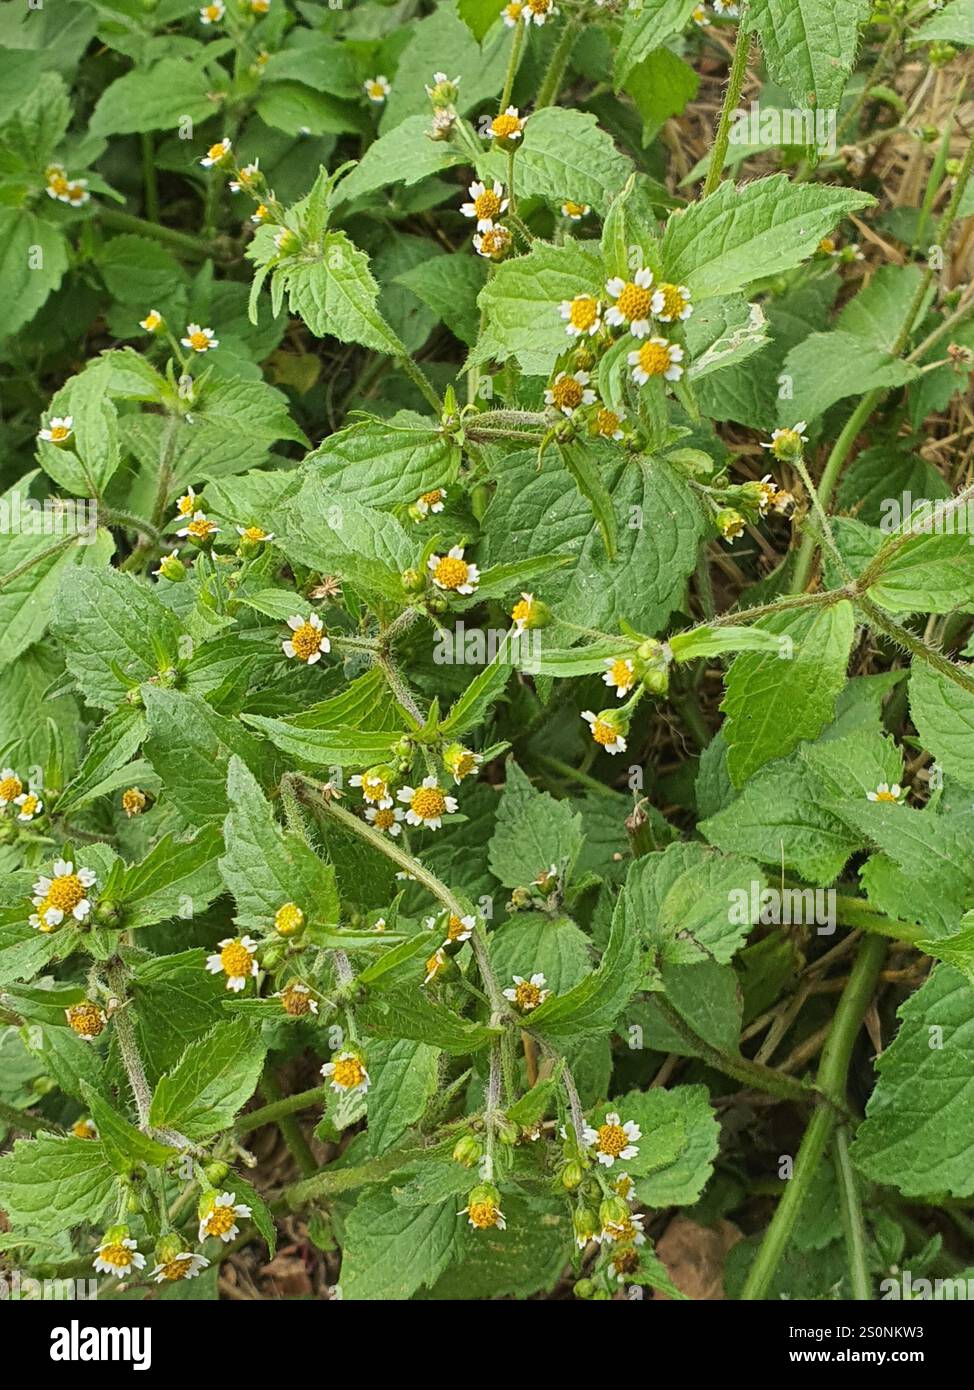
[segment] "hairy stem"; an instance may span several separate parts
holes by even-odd
[[[733,114],[738,107],[745,77],[751,42],[751,36],[746,24],[746,5],[742,5],[728,82],[711,152],[707,174],[702,193],[704,198],[713,192],[722,180],[724,163],[730,138],[730,127]]]

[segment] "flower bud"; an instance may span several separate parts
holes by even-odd
[[[591,1299],[596,1291],[596,1286],[592,1280],[585,1278],[576,1282],[573,1289],[574,1296],[584,1300]]]
[[[223,1182],[230,1170],[226,1163],[218,1161],[214,1161],[204,1166],[204,1172],[207,1179],[214,1187],[218,1187]]]
[[[669,672],[665,669],[648,669],[643,673],[642,684],[645,690],[650,694],[658,696],[664,696],[668,693],[669,685]]]
[[[600,1228],[598,1218],[595,1212],[590,1207],[580,1206],[573,1212],[573,1227],[576,1243],[580,1249],[584,1249],[596,1236]]]
[[[722,536],[728,541],[732,541],[743,533],[746,519],[735,508],[722,508],[715,517],[715,525]]]
[[[604,1199],[600,1204],[598,1212],[598,1218],[600,1225],[603,1229],[607,1226],[628,1221],[630,1217],[630,1209],[628,1203],[622,1198],[618,1196],[612,1196]]]
[[[425,579],[422,573],[418,570],[414,568],[409,568],[402,573],[401,578],[404,590],[408,593],[415,594],[422,592],[425,587]],[[410,508],[411,516],[414,508]]]
[[[470,1133],[460,1136],[455,1145],[451,1156],[455,1162],[466,1168],[474,1166],[480,1159],[483,1151],[481,1143]]]
[[[157,573],[171,582],[183,582],[187,576],[186,568],[178,558],[177,552],[171,552],[161,559]]]
[[[560,1177],[561,1185],[568,1191],[575,1191],[582,1182],[584,1175],[584,1169],[579,1161],[569,1161],[562,1170]]]
[[[115,902],[106,899],[99,902],[96,906],[94,916],[99,925],[104,927],[115,928],[121,925],[122,913],[120,905]]]

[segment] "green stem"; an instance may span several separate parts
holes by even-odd
[[[42,1131],[61,1132],[61,1128],[56,1122],[42,1118],[36,1117],[0,1100],[0,1123],[14,1130],[32,1134],[36,1134]]]
[[[751,41],[751,35],[746,23],[746,6],[742,5],[728,82],[712,149],[706,178],[701,196],[705,198],[715,190],[721,181],[730,135],[730,126],[733,113],[738,107],[746,73]]]
[[[873,1292],[869,1273],[864,1222],[856,1178],[850,1159],[848,1131],[846,1125],[838,1125],[833,1138],[833,1152],[838,1183],[841,1213],[845,1239],[852,1298],[858,1301],[871,1301]]]
[[[881,610],[871,601],[860,595],[858,604],[871,625],[943,676],[970,694],[974,694],[974,679],[968,673]]]
[[[430,381],[417,363],[409,356],[405,356],[396,359],[399,367],[413,382],[422,395],[437,413],[437,415],[442,415],[444,408],[443,402]]]
[[[111,208],[99,207],[97,216],[103,225],[118,231],[149,237],[167,244],[196,259],[205,259],[214,254],[214,249],[208,241],[202,238],[174,230],[151,221]]]
[[[144,206],[147,218],[153,223],[158,223],[159,210],[158,193],[153,136],[148,132],[143,132],[140,137],[144,192]]]
[[[767,1299],[780,1260],[789,1243],[797,1219],[837,1120],[837,1110],[824,1104],[814,1114],[801,1141],[792,1176],[770,1222],[741,1294],[742,1301]],[[821,1057],[817,1075],[818,1089],[837,1107],[844,1107],[848,1068],[854,1046],[886,955],[886,941],[880,936],[869,936],[862,940],[846,986],[840,998]]]
[[[510,102],[511,96],[523,45],[526,25],[522,19],[516,24],[512,38],[512,45],[498,110],[503,114]]]
[[[303,1177],[308,1178],[317,1173],[318,1167],[304,1134],[293,1117],[293,1112],[288,1110],[278,1114],[275,1121],[290,1153],[294,1159]],[[282,1101],[281,1089],[268,1068],[264,1075],[260,1089],[265,1098],[273,1105]]]
[[[580,17],[572,16],[567,21],[552,55],[535,102],[535,112],[554,104],[557,99],[580,26]]]

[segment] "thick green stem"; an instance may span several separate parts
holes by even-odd
[[[275,1121],[288,1149],[304,1178],[308,1178],[317,1173],[318,1167],[304,1134],[290,1110],[279,1114]],[[282,1097],[280,1088],[270,1069],[266,1069],[260,1088],[263,1095],[272,1104],[282,1102]]]
[[[112,208],[98,207],[98,218],[102,225],[121,232],[127,232],[149,237],[167,244],[195,259],[205,259],[213,255],[213,247],[205,239],[171,229],[154,222]]]
[[[522,20],[515,25],[512,41],[512,45],[498,110],[503,113],[509,105],[523,45],[526,23]]]
[[[733,114],[738,107],[746,73],[751,41],[751,35],[746,23],[746,6],[742,6],[728,83],[711,152],[707,174],[702,193],[704,198],[714,191],[721,181],[730,135],[730,127]]]
[[[580,19],[574,15],[567,21],[552,55],[535,103],[535,111],[540,110],[555,103],[557,99],[580,26]]]
[[[833,1152],[838,1182],[841,1212],[846,1248],[852,1297],[859,1301],[872,1301],[872,1290],[868,1264],[865,1229],[858,1188],[849,1153],[849,1135],[846,1126],[840,1124],[836,1129],[833,1140]]]

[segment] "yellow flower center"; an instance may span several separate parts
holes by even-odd
[[[551,389],[553,403],[560,408],[574,409],[582,403],[583,395],[583,387],[573,376],[567,375],[554,383]]]
[[[450,770],[456,778],[463,778],[470,775],[477,769],[477,757],[471,752],[467,750],[454,756],[450,760]]]
[[[146,795],[140,789],[132,787],[124,791],[121,799],[123,809],[129,817],[141,814],[147,803]]]
[[[287,1014],[293,1017],[300,1017],[310,1012],[311,1002],[309,994],[293,985],[289,985],[282,993],[281,998],[282,1007]]]
[[[20,806],[20,815],[24,817],[32,817],[36,812],[39,805],[39,798],[33,794],[29,794]]]
[[[68,190],[69,183],[66,177],[63,173],[56,173],[48,177],[48,187],[58,196],[63,196]]]
[[[515,987],[515,1002],[521,1010],[530,1010],[538,1006],[541,1001],[542,992],[540,987],[528,981],[523,981]]]
[[[212,160],[218,160],[222,158],[226,152],[225,147],[222,142],[213,145],[209,148],[207,157]],[[218,17],[218,11],[216,6],[211,5],[207,7],[207,14],[212,18]],[[193,335],[194,338],[202,335]]]
[[[603,408],[598,411],[596,419],[597,432],[601,435],[611,438],[619,428],[621,418],[615,413],[607,408]]]
[[[387,782],[383,777],[365,774],[362,780],[362,791],[365,798],[370,801],[378,801],[383,799],[387,796],[388,786]]]
[[[175,1282],[188,1277],[192,1267],[192,1258],[188,1255],[174,1258],[163,1263],[160,1272],[166,1281]]]
[[[445,797],[443,791],[438,787],[423,787],[416,791],[411,803],[411,809],[424,820],[441,816],[445,810]]]
[[[342,1058],[336,1062],[332,1078],[335,1084],[343,1089],[350,1090],[360,1085],[364,1079],[365,1071],[359,1059],[354,1057]]]
[[[797,431],[790,429],[782,429],[776,432],[775,445],[775,452],[785,454],[796,453],[800,450],[801,438]]]
[[[305,622],[296,630],[292,633],[291,640],[297,658],[306,661],[320,649],[322,637],[322,630],[318,629],[309,622]]]
[[[51,442],[61,443],[68,438],[70,434],[70,429],[66,426],[60,424],[51,426],[50,430]]]
[[[490,257],[502,255],[506,251],[509,244],[509,235],[504,227],[495,227],[484,232],[481,241],[481,252]]]
[[[607,1222],[604,1228],[604,1235],[613,1241],[623,1243],[631,1243],[640,1232],[631,1219],[627,1217],[623,1220]]]
[[[134,1252],[128,1247],[120,1243],[114,1243],[100,1248],[99,1253],[102,1259],[116,1268],[127,1268],[132,1265]]]
[[[612,684],[618,688],[628,689],[634,683],[634,674],[627,664],[626,660],[620,658],[615,660],[610,669]]]
[[[18,776],[14,775],[0,780],[0,800],[13,801],[15,797],[19,796],[23,790],[23,785]]]
[[[670,355],[668,347],[651,341],[643,342],[639,350],[639,365],[648,376],[663,375],[670,368]]]
[[[83,1118],[76,1121],[72,1126],[72,1134],[77,1138],[85,1140],[93,1139],[97,1132],[91,1120],[86,1118]]]
[[[639,1255],[637,1250],[631,1246],[616,1252],[612,1257],[612,1264],[617,1274],[628,1274],[633,1272],[639,1267]]]
[[[439,953],[434,953],[434,955],[427,959],[425,963],[425,971],[428,976],[433,976],[445,967],[446,962],[444,958],[439,955]]]
[[[820,242],[818,247],[819,251],[825,254],[832,254],[835,250],[835,241],[829,237],[825,237]]]
[[[447,940],[453,942],[457,941],[461,935],[465,933],[468,929],[458,915],[452,914],[450,915],[447,933]]]
[[[51,883],[47,896],[47,904],[58,908],[66,914],[71,913],[86,896],[86,891],[77,874],[72,874],[57,876]]]
[[[222,1205],[211,1208],[204,1221],[204,1230],[208,1236],[221,1236],[230,1230],[235,1223],[235,1214],[232,1206]]]
[[[369,85],[369,93],[371,97],[378,99],[384,99],[385,95],[385,91],[382,85],[377,82],[371,82]]]
[[[618,297],[616,303],[619,312],[628,322],[642,320],[649,318],[651,300],[651,292],[633,282],[627,282]]]
[[[527,6],[530,11],[535,14],[546,14],[552,5],[552,0],[527,0]]]
[[[304,922],[304,913],[294,902],[288,902],[281,906],[275,914],[274,925],[279,934],[283,936],[289,936],[294,934],[300,929]]]
[[[261,203],[257,207],[253,216],[260,221],[266,220],[269,216],[269,209],[266,204]]]
[[[396,817],[393,808],[378,809],[372,824],[379,830],[388,831],[396,822]]]
[[[517,21],[520,17],[524,7],[520,0],[512,0],[505,8],[505,12],[513,21]]]
[[[598,1128],[597,1135],[597,1146],[598,1151],[617,1158],[628,1145],[628,1137],[621,1125],[605,1123]]]
[[[246,978],[250,976],[252,968],[252,959],[250,951],[240,941],[233,941],[221,950],[220,957],[221,966],[228,977],[233,978]]]
[[[572,301],[570,311],[570,321],[571,325],[582,331],[586,331],[594,325],[598,316],[598,300],[590,295],[578,296]]]
[[[199,540],[203,540],[208,539],[212,532],[216,530],[215,525],[211,520],[204,518],[200,518],[190,522],[187,529],[188,534],[194,539]]]
[[[187,494],[178,499],[177,508],[179,515],[184,516],[191,512],[195,504],[195,496]]]
[[[579,203],[566,199],[563,205],[563,209],[567,216],[580,217],[585,215],[587,209],[585,204]]]
[[[200,330],[189,335],[189,339],[191,348],[196,351],[201,351],[206,350],[209,346],[210,340],[206,334]]]
[[[80,1036],[89,1038],[98,1036],[104,1029],[105,1023],[103,1011],[95,1004],[87,1000],[67,1008],[66,1012],[69,1025],[74,1032]]]
[[[597,718],[592,726],[592,736],[595,742],[603,746],[606,746],[613,743],[616,739],[618,730],[606,721]]]
[[[671,283],[663,283],[657,287],[663,298],[662,313],[671,318],[676,318],[683,312],[686,306],[686,301],[678,286]]]
[[[492,219],[499,214],[501,206],[501,198],[491,189],[486,189],[474,200],[474,207],[478,218],[487,219]]]
[[[419,500],[428,506],[432,506],[439,503],[443,500],[442,490],[438,489],[433,491],[422,494]]]
[[[242,539],[253,542],[262,542],[266,537],[266,532],[261,528],[257,526],[252,526],[245,529],[242,536]]]
[[[875,799],[877,802],[896,803],[898,799],[890,790],[881,790],[876,792]]]
[[[469,568],[466,562],[459,558],[451,556],[444,556],[439,559],[434,574],[435,579],[441,587],[448,589],[456,589],[467,581]]]
[[[520,121],[518,117],[505,112],[492,119],[491,128],[496,138],[507,138],[520,130]]]
[[[493,1201],[483,1201],[470,1204],[468,1214],[471,1224],[479,1229],[487,1229],[496,1226],[500,1214],[499,1209]]]
[[[527,600],[520,600],[513,608],[511,616],[514,621],[526,622],[530,619],[533,607],[533,603]]]

